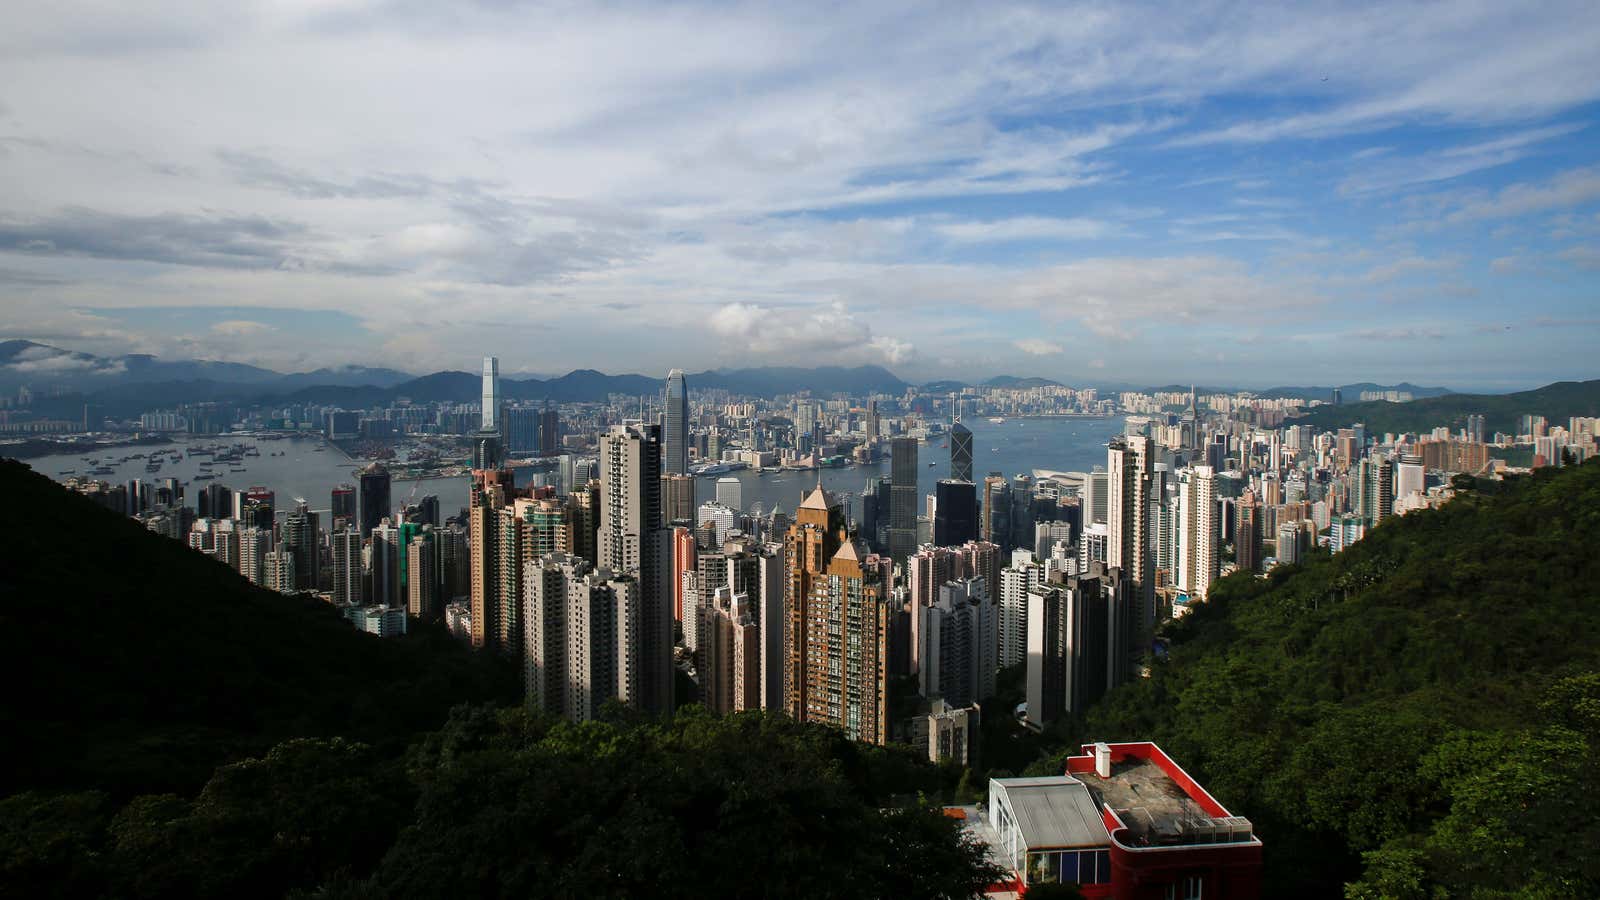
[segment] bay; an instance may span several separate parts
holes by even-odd
[[[144,459],[119,460],[133,453],[150,453],[162,447],[114,447],[88,455],[115,469],[112,475],[91,476],[81,454],[38,457],[26,462],[36,470],[61,482],[75,475],[121,484],[136,478],[150,483],[169,476],[185,482],[189,506],[207,483],[221,483],[236,491],[261,485],[275,492],[278,511],[292,508],[295,498],[304,498],[312,509],[328,510],[332,488],[342,483],[355,483],[354,471],[364,465],[319,436],[296,436],[275,441],[244,437],[197,436],[179,437],[167,448],[182,449],[191,444],[240,443],[258,448],[260,456],[244,458],[245,473],[230,473],[228,464],[215,464],[216,479],[195,481],[210,457],[198,456],[165,463],[159,473],[147,473]],[[1008,477],[1041,469],[1084,471],[1106,463],[1106,442],[1123,431],[1123,417],[1102,418],[1018,418],[995,423],[981,418],[963,423],[973,432],[975,480],[995,471]],[[740,471],[728,474],[740,481],[743,509],[770,512],[776,505],[791,515],[801,500],[818,482],[818,471]],[[462,476],[412,480],[396,479],[390,493],[396,506],[429,494],[439,497],[442,514],[453,515],[467,504],[469,478]],[[870,477],[889,475],[890,463],[885,459],[872,464],[820,470],[821,483],[828,491],[848,496],[853,516],[860,517],[860,496]],[[933,493],[937,480],[949,477],[949,450],[943,438],[919,444],[918,473],[919,496]],[[696,479],[696,502],[714,498],[717,475]],[[536,476],[529,469],[517,470],[519,485]]]

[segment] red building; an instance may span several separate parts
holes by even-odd
[[[1083,755],[1069,758],[1064,775],[990,780],[988,808],[967,811],[967,827],[990,846],[991,858],[1014,874],[1012,879],[991,889],[990,896],[1024,896],[1029,885],[1051,882],[1076,882],[1085,897],[1124,900],[1254,900],[1259,897],[1262,846],[1248,819],[1232,815],[1154,743],[1085,744]]]

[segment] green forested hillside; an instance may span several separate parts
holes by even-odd
[[[472,654],[440,630],[422,628],[402,639],[379,640],[355,631],[326,604],[254,588],[236,572],[65,489],[15,461],[0,460],[0,495],[20,524],[9,531],[0,554],[0,672],[11,687],[0,722],[7,737],[0,752],[0,794],[26,786],[105,789],[119,795],[158,790],[194,790],[222,763],[263,752],[282,738],[337,735],[367,741],[398,754],[415,733],[441,725],[453,704],[516,698],[515,674],[490,658]]]
[[[354,632],[325,605],[254,589],[231,570],[61,488],[17,463],[0,460],[0,494],[26,526],[12,529],[0,554],[0,659],[9,692],[0,712],[0,897],[530,897],[965,897],[997,875],[954,823],[916,797],[939,790],[944,775],[911,750],[858,746],[833,730],[755,713],[716,719],[690,706],[668,723],[643,722],[617,706],[602,721],[573,726],[516,710],[519,681],[506,665],[433,631],[384,640]]]
[[[1157,740],[1231,808],[1255,821],[1266,843],[1270,895],[1338,896],[1345,882],[1351,897],[1600,897],[1600,663],[1600,461],[1505,483],[1494,496],[1463,496],[1445,507],[1388,521],[1346,552],[1260,578],[1224,578],[1207,603],[1173,626],[1171,657],[1147,678],[1118,689],[1088,715],[1084,737]]]
[[[1378,401],[1345,404],[1340,406],[1325,405],[1309,410],[1306,415],[1290,420],[1290,424],[1307,424],[1322,430],[1330,430],[1358,423],[1365,424],[1368,434],[1419,432],[1443,425],[1459,431],[1469,414],[1483,414],[1488,435],[1498,432],[1515,433],[1518,418],[1525,414],[1544,415],[1554,424],[1564,424],[1570,416],[1600,416],[1600,379],[1580,382],[1558,382],[1532,390],[1500,395],[1449,394],[1401,403]]]

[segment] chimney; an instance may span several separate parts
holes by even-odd
[[[1101,742],[1094,744],[1095,768],[1096,775],[1103,779],[1109,779],[1111,775],[1111,750],[1108,744]]]

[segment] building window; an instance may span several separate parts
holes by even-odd
[[[1166,900],[1203,900],[1203,875],[1188,875],[1182,877],[1175,883],[1167,886],[1165,893]]]

